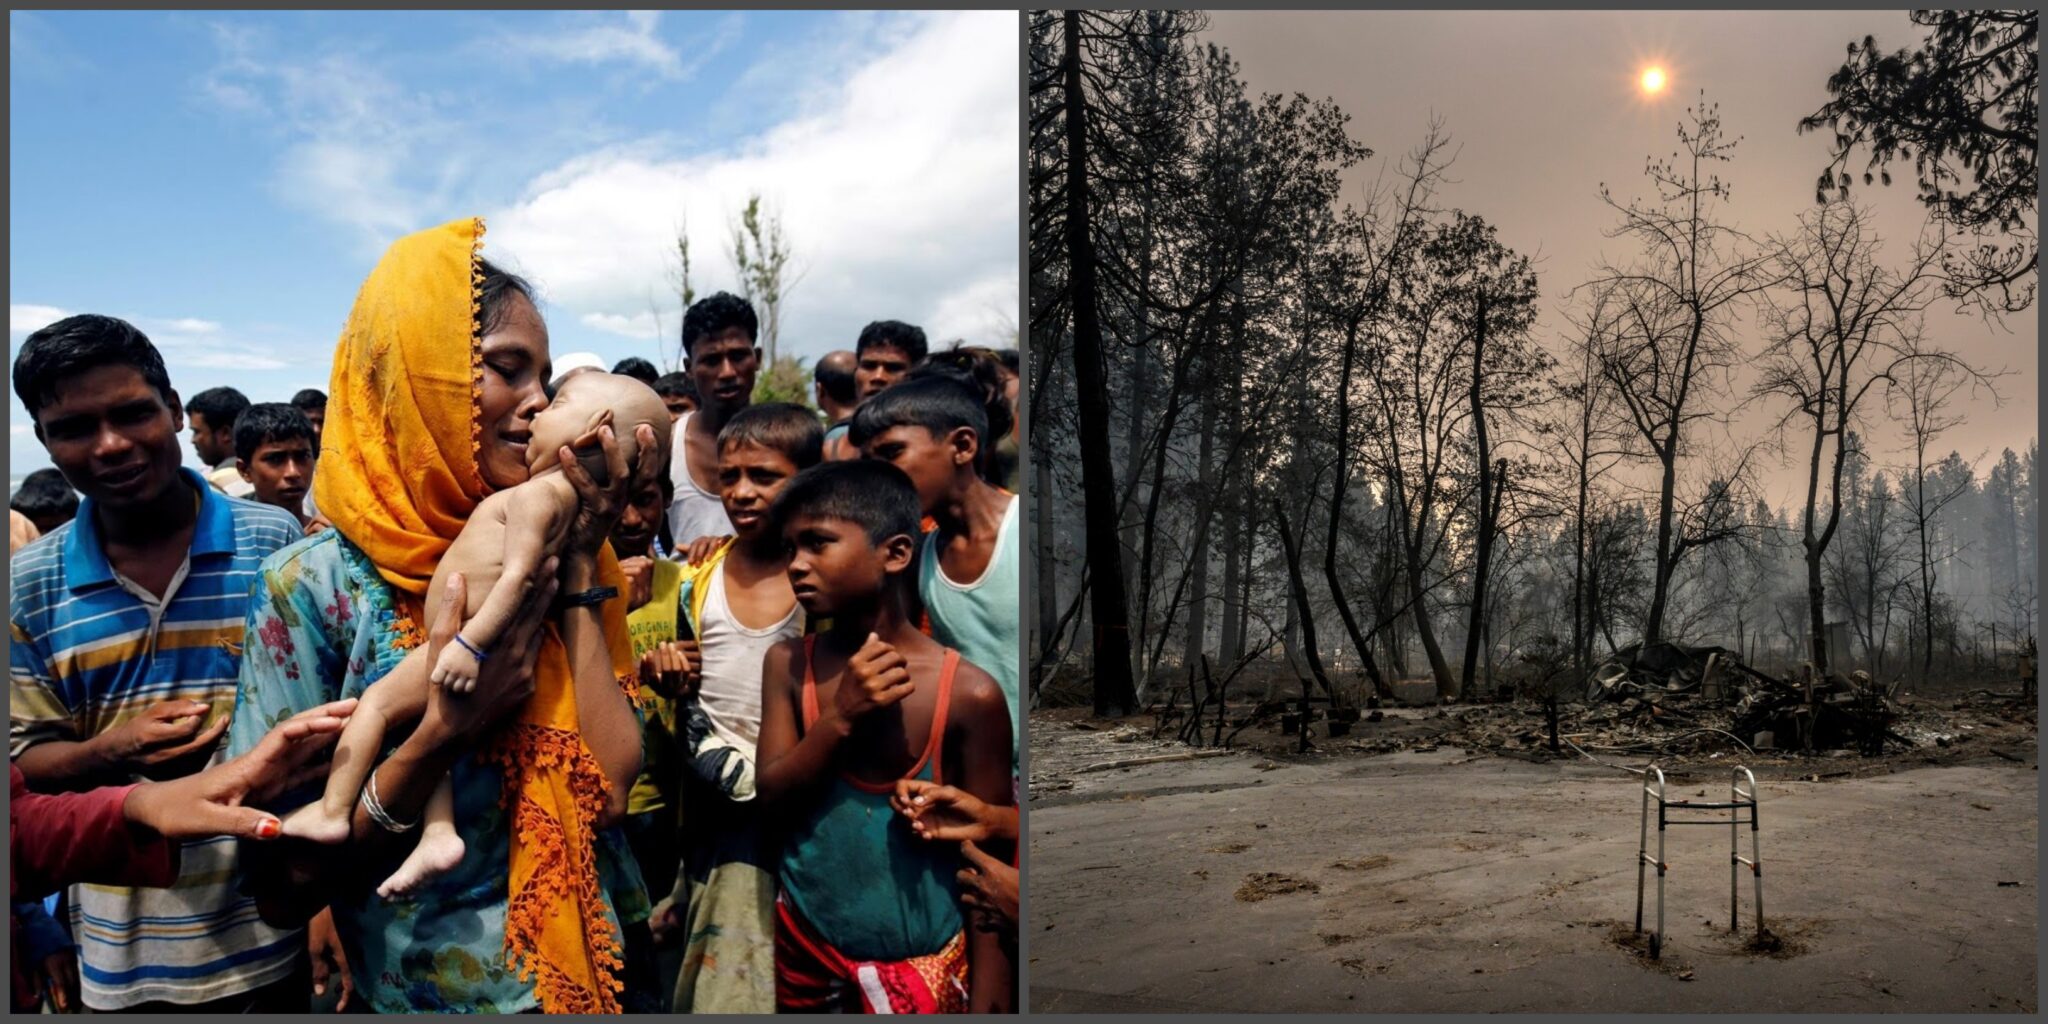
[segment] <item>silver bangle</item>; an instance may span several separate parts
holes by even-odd
[[[360,802],[375,823],[387,831],[394,833],[405,833],[419,826],[419,820],[406,824],[399,823],[386,811],[377,795],[376,784],[376,776],[373,769],[360,796]]]

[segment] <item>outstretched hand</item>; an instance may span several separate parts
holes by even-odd
[[[987,842],[993,839],[1013,841],[1018,837],[1016,808],[992,805],[956,787],[919,779],[900,779],[891,798],[891,805],[908,820],[912,831],[921,838],[932,841]]]
[[[228,728],[231,716],[223,713],[210,727],[201,728],[212,708],[208,703],[194,700],[176,699],[158,702],[112,729],[98,735],[91,742],[100,748],[105,759],[118,768],[129,771],[147,769],[194,754],[215,744]]]
[[[261,840],[274,839],[282,832],[278,817],[248,804],[266,801],[280,793],[325,775],[328,765],[308,763],[330,745],[358,703],[352,698],[312,708],[278,724],[250,751],[205,771],[172,781],[138,785],[124,800],[125,816],[172,839],[193,839],[224,835]]]

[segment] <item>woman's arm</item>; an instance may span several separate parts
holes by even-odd
[[[583,739],[607,776],[607,812],[598,820],[601,827],[623,816],[629,792],[642,763],[641,725],[614,672],[600,606],[569,608],[562,615],[561,628],[574,679],[579,726]],[[566,539],[562,572],[563,592],[576,593],[599,585],[598,557],[629,496],[653,485],[663,462],[661,442],[651,427],[642,423],[635,430],[636,451],[642,454],[631,474],[610,425],[600,427],[593,438],[581,438],[557,451],[562,471],[577,493],[578,507]],[[573,449],[594,441],[601,445],[607,468],[607,483],[599,485],[575,458]]]
[[[499,643],[505,657],[491,659],[482,671],[475,691],[458,695],[430,686],[427,708],[411,735],[369,775],[384,809],[397,822],[418,822],[436,785],[495,721],[517,710],[533,690],[532,676],[545,612],[558,587],[556,559],[549,558],[525,581],[520,613]],[[245,848],[245,865],[263,920],[279,927],[298,927],[337,898],[338,887],[356,895],[370,888],[407,848],[411,836],[389,832],[374,822],[359,801],[352,812],[350,840],[335,846],[293,840]],[[250,748],[266,721],[288,716],[309,688],[325,693],[339,688],[320,678],[320,659],[311,649],[316,637],[303,635],[291,650],[298,671],[289,675],[269,659],[245,657],[235,722],[230,731],[231,752]],[[442,613],[430,629],[425,659],[436,658],[460,626],[467,593],[460,574],[450,577]],[[258,635],[259,621],[276,614],[275,598],[252,606],[250,636]],[[277,591],[259,583],[259,593]],[[318,618],[303,618],[317,629]]]
[[[606,827],[624,816],[628,795],[642,765],[641,724],[613,669],[610,646],[604,633],[601,606],[567,608],[562,612],[561,631],[573,674],[579,731],[604,773],[607,784],[607,808],[597,821],[598,827]],[[573,563],[564,572],[563,589],[571,594],[599,585],[594,565]]]

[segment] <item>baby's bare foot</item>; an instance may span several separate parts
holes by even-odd
[[[282,835],[325,844],[335,844],[343,842],[349,835],[351,828],[350,814],[331,815],[326,813],[321,802],[316,800],[284,815],[282,819]]]
[[[462,859],[465,849],[463,841],[452,829],[431,828],[423,832],[416,846],[395,872],[377,888],[378,896],[388,900],[410,897],[419,887],[458,865]]]

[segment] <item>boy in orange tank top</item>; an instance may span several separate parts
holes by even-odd
[[[923,841],[889,804],[897,782],[906,777],[953,784],[992,806],[1011,804],[1008,706],[994,678],[919,632],[908,612],[920,512],[916,491],[902,471],[880,462],[829,462],[800,473],[777,499],[772,518],[790,548],[789,581],[809,617],[832,620],[826,632],[771,648],[763,667],[763,713],[757,762],[757,794],[786,828],[777,934],[777,1000],[779,1009],[1008,1012],[1014,1008],[1011,965],[1000,935],[961,915],[956,875],[963,863],[957,846]]]

